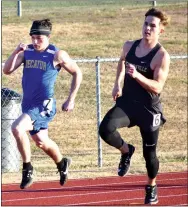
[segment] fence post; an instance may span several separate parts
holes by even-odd
[[[22,15],[22,4],[21,0],[18,0],[17,3],[17,14],[20,18]]]
[[[152,2],[152,6],[155,7],[156,7],[157,3],[155,0],[153,1]]]
[[[101,121],[101,105],[100,88],[100,57],[96,56],[98,57],[96,57],[97,61],[95,64],[96,70],[96,91],[97,107],[97,126],[98,142],[98,166],[101,167],[102,167],[102,145],[100,136],[98,130],[99,132],[99,128]]]

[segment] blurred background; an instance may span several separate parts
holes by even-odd
[[[160,43],[166,48],[172,58],[169,76],[161,97],[164,112],[167,122],[161,129],[158,145],[158,156],[160,160],[160,172],[171,172],[187,170],[187,1],[179,1],[175,0],[163,1],[97,0],[56,0],[52,1],[44,0],[30,0],[16,1],[2,0],[2,65],[20,42],[27,44],[31,43],[29,32],[33,20],[49,18],[53,23],[51,42],[61,49],[67,51],[72,58],[76,61],[83,73],[83,81],[77,96],[74,112],[68,113],[61,112],[61,105],[66,99],[68,95],[72,76],[62,70],[59,75],[56,83],[55,94],[57,101],[57,113],[55,119],[49,124],[49,135],[59,146],[63,155],[71,157],[73,161],[70,170],[69,178],[79,178],[109,176],[116,176],[120,153],[115,149],[105,144],[102,140],[98,140],[97,120],[97,103],[100,110],[100,118],[102,119],[106,113],[114,104],[111,94],[115,78],[118,59],[125,41],[141,38],[142,27],[145,13],[153,6],[166,12],[171,18],[171,22],[160,39]],[[4,100],[11,97],[7,94],[2,97],[2,109],[6,116],[2,118],[2,164],[12,152],[15,158],[15,144],[11,134],[10,127],[15,118],[15,111],[20,105],[16,98],[11,99],[13,106],[4,106]],[[34,145],[31,139],[32,155],[32,162],[36,172],[36,180],[54,180],[59,179],[56,166],[50,158]],[[141,174],[146,173],[145,164],[142,155],[142,145],[138,127],[129,129],[125,128],[119,130],[123,138],[129,143],[135,145],[136,149],[129,174]],[[9,76],[2,74],[2,88],[11,89],[22,96],[22,91],[21,87],[22,67]],[[21,178],[22,161],[19,159],[17,170],[5,170],[2,174],[2,183],[14,182],[19,183]],[[8,156],[4,151],[8,149]],[[98,61],[97,56],[101,58]]]

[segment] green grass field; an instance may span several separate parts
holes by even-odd
[[[145,2],[139,5],[139,1],[130,1],[126,4],[119,0],[117,1],[98,1],[62,1],[36,1],[23,1],[23,15],[21,18],[16,16],[16,4],[12,1],[2,1],[2,59],[4,62],[17,45],[21,42],[30,43],[29,31],[32,20],[50,17],[53,23],[53,30],[51,42],[55,44],[60,48],[67,51],[73,58],[94,58],[97,56],[104,58],[110,58],[119,57],[123,43],[127,40],[132,39],[137,39],[141,37],[141,30],[145,12],[151,7],[151,3]],[[51,138],[57,142],[63,154],[72,157],[73,161],[70,171],[70,178],[93,177],[115,175],[120,156],[118,151],[102,142],[103,154],[103,168],[98,168],[96,101],[96,88],[95,63],[78,63],[83,73],[83,81],[76,100],[75,110],[70,113],[65,113],[61,112],[61,105],[65,100],[68,94],[71,77],[64,71],[60,74],[57,80],[55,96],[57,100],[57,114],[53,122],[50,123],[49,133]],[[158,155],[161,162],[160,167],[160,172],[187,170],[187,59],[172,59],[169,76],[161,97],[165,116],[168,122],[161,128],[158,146]],[[164,1],[157,1],[157,7],[163,10],[172,17],[170,26],[166,28],[166,32],[162,35],[160,41],[171,55],[187,55],[187,3],[180,1],[171,1],[165,4]],[[117,62],[106,62],[101,64],[101,105],[102,117],[114,104],[112,100],[111,93],[115,77]],[[34,146],[32,140],[32,161],[37,173],[37,180],[58,179],[55,166],[52,161],[40,150]],[[141,140],[138,128],[122,129],[120,131],[125,140],[135,145],[136,149],[132,162],[132,166],[129,173],[131,174],[146,173],[145,164],[142,155]],[[21,93],[21,80],[22,68],[9,76],[2,75],[2,87],[7,87]],[[10,178],[10,174],[6,173],[2,175],[2,183],[11,182],[18,182],[22,173],[12,173]]]

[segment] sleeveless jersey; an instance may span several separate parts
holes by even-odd
[[[122,98],[125,98],[126,100],[130,100],[142,103],[146,105],[151,105],[159,102],[159,94],[155,94],[144,89],[138,82],[127,73],[125,73],[124,84],[122,92]],[[154,72],[150,67],[151,62],[153,58],[161,46],[159,43],[145,56],[141,57],[137,57],[135,54],[136,50],[136,48],[139,44],[141,40],[141,39],[135,41],[127,54],[125,58],[126,59],[125,64],[125,71],[126,69],[126,64],[129,63],[133,64],[136,68],[136,70],[144,76],[149,79],[153,79],[153,74]]]
[[[24,52],[24,65],[22,81],[23,95],[23,102],[26,103],[38,103],[46,99],[51,98],[53,97],[54,93],[54,87],[57,76],[58,73],[60,69],[56,69],[53,64],[54,56],[55,52],[58,50],[54,45],[50,44],[46,49],[45,51],[41,52],[36,51],[33,46],[34,45],[28,45],[28,47]]]

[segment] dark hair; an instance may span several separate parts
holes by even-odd
[[[30,35],[36,34],[37,35],[41,35],[39,34],[45,35],[49,35],[51,33],[52,27],[52,22],[51,24],[50,19],[44,19],[42,20],[37,20],[33,21],[33,23],[30,30]]]
[[[37,25],[42,26],[50,29],[51,32],[52,28],[52,22],[51,24],[50,19],[45,19],[41,20],[36,20],[32,23],[39,24]]]
[[[159,18],[161,22],[161,23],[163,26],[167,26],[169,24],[170,18],[164,13],[166,12],[163,12],[155,8],[152,8],[150,9],[146,12],[145,17],[149,16],[153,16]]]

